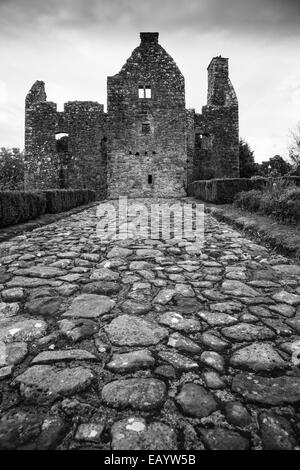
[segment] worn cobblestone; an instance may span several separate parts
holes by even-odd
[[[82,212],[14,238],[0,245],[0,269],[1,279],[0,304],[0,448],[43,448],[68,449],[79,448],[85,442],[99,449],[137,449],[188,448],[188,441],[196,448],[221,449],[299,449],[300,429],[300,367],[300,266],[295,262],[254,243],[235,230],[206,213],[204,245],[195,247],[192,240],[154,240],[136,239],[100,241],[96,233],[96,207]]]

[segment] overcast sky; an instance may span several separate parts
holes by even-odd
[[[139,31],[160,31],[160,43],[175,60],[186,79],[186,106],[201,111],[201,107],[206,104],[207,78],[206,68],[213,56],[221,55],[230,59],[230,76],[239,98],[240,110],[240,133],[254,149],[257,161],[265,160],[276,154],[286,156],[290,130],[300,119],[300,0],[0,0],[0,146],[17,146],[24,148],[24,100],[26,94],[36,79],[45,81],[48,99],[57,102],[60,110],[63,103],[70,100],[89,100],[98,101],[106,106],[106,77],[118,72],[139,42]]]

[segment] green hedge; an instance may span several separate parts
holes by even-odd
[[[237,207],[253,212],[257,212],[261,214],[271,215],[281,222],[286,223],[293,223],[300,224],[300,188],[293,187],[291,188],[287,188],[280,193],[269,191],[260,191],[256,190],[239,193],[236,197],[234,203]]]
[[[42,192],[8,191],[0,191],[0,227],[5,227],[12,225],[19,224],[38,217],[44,214],[46,210],[46,197]]]
[[[196,181],[188,185],[188,195],[193,196],[200,200],[217,204],[221,204],[232,203],[237,194],[243,191],[260,190],[266,187],[270,180],[267,178],[256,178],[254,179],[238,178],[232,179],[220,179],[202,180]],[[298,186],[300,186],[300,177],[287,177],[282,179],[284,179],[288,182],[292,182]],[[272,181],[276,181],[276,179],[272,179]]]
[[[43,191],[46,197],[46,213],[57,213],[69,210],[69,209],[95,201],[96,197],[95,191],[89,190],[77,190],[47,190]]]
[[[57,213],[69,210],[69,209],[95,201],[96,195],[94,191],[90,190],[44,190],[42,191],[0,191],[0,228],[23,223],[36,218],[46,213]]]

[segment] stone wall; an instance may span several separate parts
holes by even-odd
[[[186,109],[186,136],[187,158],[187,185],[194,181],[195,167],[195,109]]]
[[[202,108],[202,114],[196,114],[195,119],[195,157],[194,180],[203,180],[213,178],[234,178],[239,177],[239,130],[238,101],[233,87],[230,81],[228,73],[228,59],[220,57],[214,57],[208,68],[208,92],[207,105]]]
[[[44,189],[58,187],[58,167],[56,155],[56,141],[55,136],[57,116],[57,107],[55,103],[46,101],[46,96],[44,82],[38,80],[33,86],[26,97],[25,104],[25,161],[26,165],[25,182],[25,189]]]
[[[98,196],[104,197],[106,193],[106,125],[103,105],[96,102],[83,102],[77,101],[65,103],[64,112],[57,112],[57,105],[47,100],[44,83],[38,80],[28,93],[25,103],[25,156],[26,168],[25,185],[26,189],[77,188],[83,188],[96,190]],[[67,135],[58,143],[56,135],[63,133]]]
[[[69,187],[94,189],[99,193],[106,193],[106,125],[103,105],[96,102],[84,102],[76,101],[66,103],[64,109],[65,119],[67,123],[67,128],[69,136],[69,152],[72,158],[68,169]]]
[[[118,74],[108,78],[108,196],[114,198],[120,195],[127,195],[132,197],[147,196],[180,196],[185,194],[186,180],[186,162],[187,158],[186,141],[186,126],[185,89],[184,78],[173,60],[158,43],[158,33],[141,33],[141,42]]]
[[[158,33],[140,33],[141,43],[133,52],[119,73],[108,78],[107,115],[100,103],[75,101],[66,103],[63,112],[58,112],[56,104],[48,101],[43,81],[36,81],[26,97],[25,110],[25,129],[26,189],[69,188],[84,188],[96,190],[98,196],[114,198],[124,194],[131,197],[152,196],[182,196],[186,194],[187,185],[194,181],[216,178],[239,178],[239,149],[238,100],[229,78],[227,57],[214,57],[208,67],[208,83],[207,104],[199,115],[194,109],[185,110],[185,85],[184,78],[174,61],[158,42]],[[55,139],[59,133],[65,134],[60,140]]]

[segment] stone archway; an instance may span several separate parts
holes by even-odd
[[[57,168],[58,166],[58,180],[59,188],[64,189],[68,187],[67,178],[67,171],[70,158],[69,149],[69,133],[60,132],[55,134],[56,144],[56,150],[58,163]]]

